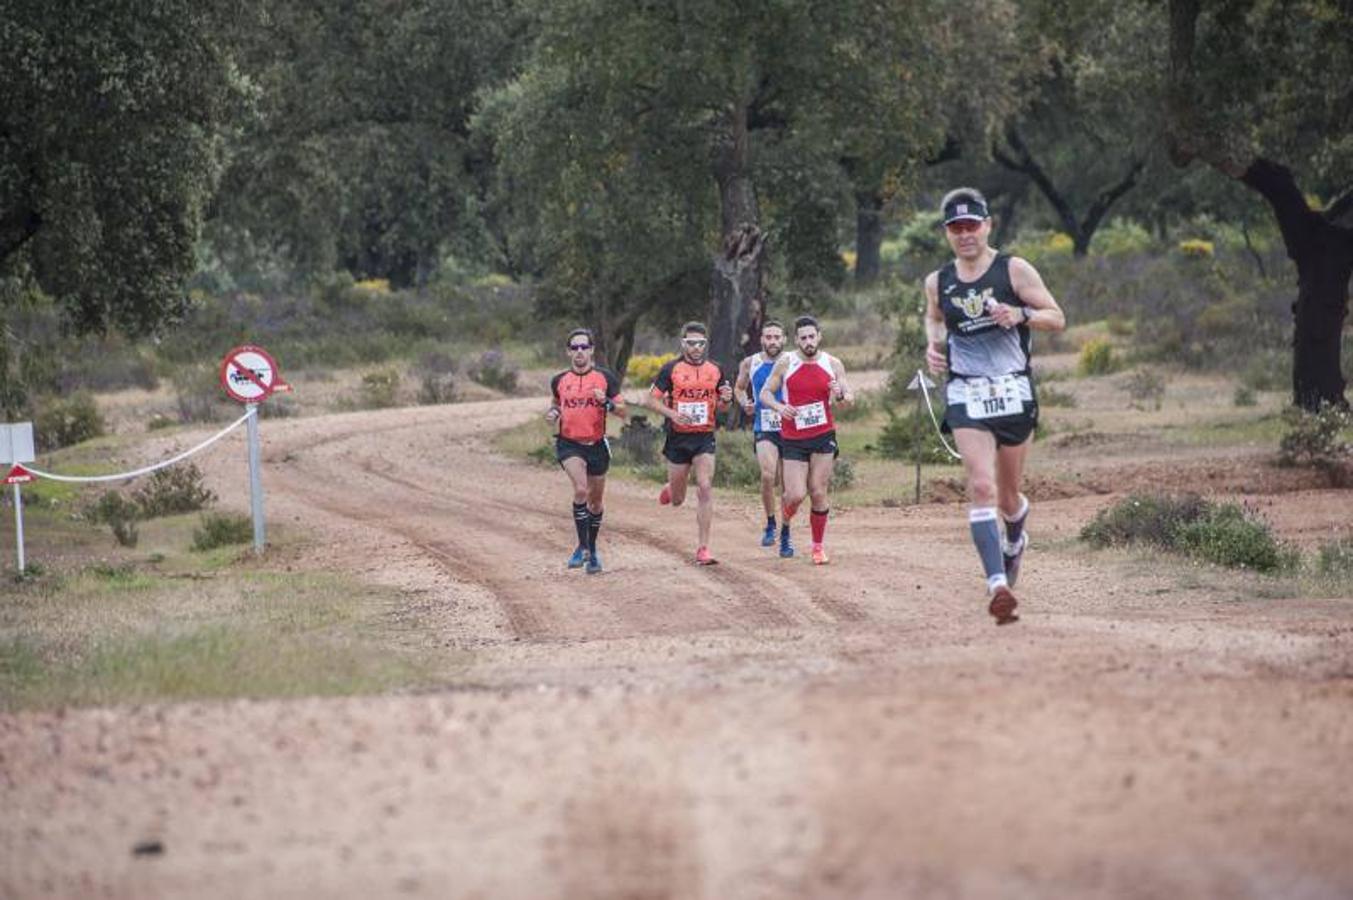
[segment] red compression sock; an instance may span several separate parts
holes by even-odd
[[[828,518],[829,514],[829,510],[818,511],[813,509],[810,514],[810,519],[813,543],[818,544],[823,543]]]

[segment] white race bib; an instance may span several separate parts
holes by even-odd
[[[1014,415],[1023,412],[1023,402],[1020,397],[1020,376],[1006,375],[989,378],[971,379],[964,381],[964,400],[968,417],[975,420]]]
[[[689,417],[691,425],[704,425],[709,424],[709,405],[704,402],[677,402],[677,413]]]
[[[777,411],[769,408],[762,408],[759,413],[759,430],[766,432],[780,432],[782,425],[781,416]]]
[[[805,430],[827,423],[826,405],[821,401],[796,407],[795,425],[798,430]]]

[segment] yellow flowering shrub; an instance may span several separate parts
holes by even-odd
[[[857,263],[857,253],[851,249],[840,252],[840,256],[848,271],[854,271]]]
[[[1178,246],[1180,251],[1187,257],[1206,258],[1211,258],[1214,254],[1214,246],[1213,242],[1201,239],[1189,239],[1180,242]]]
[[[388,279],[378,278],[357,281],[354,285],[355,288],[370,292],[384,295],[390,293],[390,284]]]
[[[1082,375],[1103,375],[1113,373],[1118,367],[1118,361],[1115,357],[1111,342],[1105,338],[1095,338],[1088,341],[1082,346],[1078,361],[1078,372]]]
[[[1074,242],[1071,236],[1065,233],[1059,232],[1055,232],[1047,239],[1047,248],[1049,252],[1056,253],[1070,253],[1074,248]]]
[[[640,386],[650,385],[656,377],[662,366],[676,357],[675,353],[658,355],[636,354],[630,357],[626,370],[626,379],[631,385]]]

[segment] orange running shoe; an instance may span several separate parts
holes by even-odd
[[[992,592],[989,607],[989,612],[996,620],[997,626],[1017,622],[1020,618],[1015,612],[1018,603],[1012,591],[1006,585],[1000,585]]]
[[[664,484],[658,498],[659,505],[669,505],[671,502],[671,491],[670,484]]]
[[[695,557],[695,564],[704,566],[717,564],[717,560],[713,558],[709,550],[706,546],[702,546],[697,549]]]
[[[828,564],[830,560],[823,544],[813,544],[811,547],[811,554],[813,565],[824,565]]]

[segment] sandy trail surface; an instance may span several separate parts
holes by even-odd
[[[659,509],[650,485],[611,484],[603,534],[605,574],[593,578],[563,568],[573,542],[566,483],[559,471],[508,462],[488,449],[489,434],[540,412],[540,400],[512,400],[264,423],[269,518],[310,536],[287,565],[355,571],[373,583],[400,586],[429,639],[460,664],[455,682],[421,695],[166,705],[0,715],[0,896],[333,896],[1350,897],[1353,886],[1353,602],[1343,599],[1276,600],[1191,586],[1142,564],[1073,550],[1068,540],[1107,498],[1085,495],[1036,505],[1018,625],[996,629],[987,615],[961,504],[837,511],[829,530],[830,567],[780,559],[757,545],[760,505],[721,494],[713,534],[718,567],[693,567],[694,509]],[[1295,519],[1301,506],[1347,517],[1348,492],[1315,492],[1284,505]],[[214,456],[210,466],[236,470],[239,461]]]

